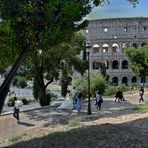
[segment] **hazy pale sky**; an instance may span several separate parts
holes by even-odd
[[[139,4],[136,5],[136,7],[132,7],[134,6],[126,0],[110,0],[110,4],[105,4],[104,6],[100,6],[93,9],[93,12],[88,15],[87,18],[90,19],[108,18],[127,17],[133,17],[148,16],[148,0],[139,0]]]

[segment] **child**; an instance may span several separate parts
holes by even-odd
[[[76,104],[76,108],[78,112],[79,113],[82,108],[82,103],[81,98],[82,100],[82,95],[80,94],[79,93]]]
[[[101,95],[99,91],[96,96],[97,106],[97,111],[99,107],[99,110],[101,110],[101,105],[103,102],[102,96]]]

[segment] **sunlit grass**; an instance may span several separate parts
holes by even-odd
[[[22,136],[16,135],[15,136],[11,136],[13,137],[8,138],[8,141],[12,142],[16,142],[22,138]]]
[[[147,112],[148,110],[148,103],[144,103],[146,104],[140,104],[134,107],[133,109],[138,111]]]

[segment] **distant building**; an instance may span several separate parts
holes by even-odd
[[[123,50],[127,47],[134,47],[136,48],[148,45],[148,17],[136,17],[134,18],[114,18],[106,19],[90,20],[89,23],[88,27],[86,29],[83,33],[85,34],[87,41],[91,44],[92,48],[90,54],[90,66],[91,72],[96,73],[100,72],[99,71],[98,64],[96,63],[100,62],[104,62],[106,66],[107,72],[109,76],[110,81],[115,85],[123,84],[128,85],[132,83],[140,83],[144,81],[140,78],[136,76],[135,76],[129,67],[129,64],[126,56]],[[148,81],[148,77],[146,77],[145,81]]]

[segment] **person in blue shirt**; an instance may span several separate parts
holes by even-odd
[[[80,110],[81,112],[82,106],[82,95],[81,92],[78,96],[76,104],[76,108],[79,114]]]

